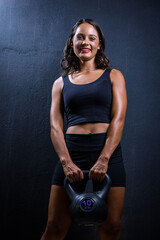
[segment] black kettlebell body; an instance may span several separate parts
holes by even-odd
[[[89,171],[87,170],[83,170],[84,176],[86,178],[88,178],[87,182],[88,184],[89,180],[88,189],[86,184],[85,192],[79,193],[76,192],[72,187],[70,183],[66,177],[64,181],[64,186],[69,197],[70,201],[70,215],[73,221],[80,225],[96,225],[102,222],[106,219],[108,211],[107,210],[106,198],[110,187],[111,181],[110,177],[106,174],[105,178],[102,185],[102,189],[99,191],[93,192],[93,183],[91,179],[90,181],[88,177]]]

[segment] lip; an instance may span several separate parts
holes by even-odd
[[[89,53],[91,50],[92,49],[86,48],[82,48],[81,47],[81,53]],[[84,50],[82,50],[82,49],[86,49]]]
[[[84,47],[82,48],[81,49],[81,50],[84,49],[92,50],[90,48],[86,48]]]
[[[89,50],[85,50],[87,51],[81,50],[81,53],[89,53],[91,51]]]

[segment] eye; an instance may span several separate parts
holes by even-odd
[[[82,39],[84,37],[80,36],[77,36],[77,39]]]
[[[78,35],[77,38],[78,39],[80,40],[84,38],[82,35]],[[93,41],[97,39],[96,38],[92,37],[88,38],[91,40],[89,41]]]
[[[90,39],[91,41],[95,40],[95,38],[91,37]]]

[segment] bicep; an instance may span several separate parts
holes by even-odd
[[[52,96],[50,112],[50,123],[51,127],[57,129],[59,126],[62,130],[63,128],[64,120],[63,118],[64,114],[63,97],[62,99],[61,85],[59,80],[55,80],[52,87]]]
[[[111,114],[111,118],[120,121],[124,121],[125,119],[126,112],[127,106],[127,96],[125,84],[125,80],[123,74],[118,70],[114,70],[113,74],[111,75],[112,87],[112,105]]]

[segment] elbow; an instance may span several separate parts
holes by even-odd
[[[117,124],[119,128],[119,130],[120,128],[122,132],[124,127],[125,121],[125,119],[119,119],[117,120]]]
[[[125,120],[125,118],[123,117],[117,117],[113,118],[111,122],[115,123],[116,125],[120,125],[124,126]]]
[[[55,130],[55,129],[52,125],[50,128],[50,136],[52,136]]]
[[[120,132],[123,132],[125,121],[125,119],[123,118],[113,118],[111,122],[111,124],[115,129],[119,129]]]
[[[125,120],[125,118],[119,118],[118,121],[119,124],[124,126]]]
[[[50,136],[53,137],[51,136],[55,135],[59,133],[64,131],[63,130],[61,126],[57,125],[51,125],[50,132]]]

